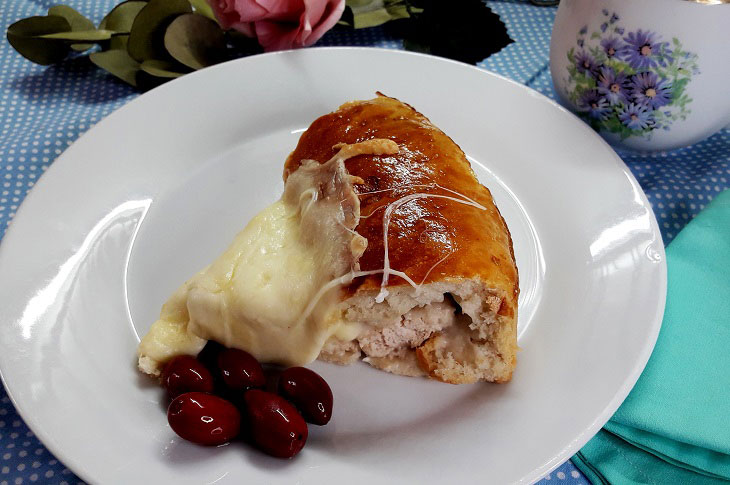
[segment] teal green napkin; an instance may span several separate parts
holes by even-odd
[[[681,231],[667,248],[668,280],[667,302],[662,326],[655,349],[636,385],[616,413],[600,432],[573,457],[573,461],[593,483],[636,484],[659,484],[670,483],[695,484],[728,483],[730,479],[730,189],[721,194]]]

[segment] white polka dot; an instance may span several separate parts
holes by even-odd
[[[563,480],[567,477],[566,476],[563,472],[557,472],[556,475],[558,479]]]

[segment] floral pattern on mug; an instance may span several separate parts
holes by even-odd
[[[670,42],[664,41],[658,32],[641,29],[629,31],[619,25],[620,17],[615,13],[604,9],[595,30],[586,25],[579,30],[576,45],[567,52],[569,58],[567,87],[569,100],[578,108],[578,113],[596,130],[618,134],[622,140],[632,136],[642,136],[650,138],[653,131],[660,129],[669,130],[670,125],[678,119],[685,120],[691,111],[688,106],[692,100],[686,93],[686,88],[692,77],[699,73],[697,54],[682,50],[681,42],[675,37]]]

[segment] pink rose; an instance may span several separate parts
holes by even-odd
[[[255,37],[266,52],[308,46],[314,43],[340,19],[345,6],[345,0],[208,0],[223,29],[235,29],[251,37]]]

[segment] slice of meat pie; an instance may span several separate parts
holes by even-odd
[[[345,365],[363,359],[377,368],[402,375],[426,375],[448,383],[508,382],[515,367],[518,277],[509,231],[487,188],[479,183],[460,147],[422,115],[401,101],[380,95],[373,100],[351,102],[313,122],[287,160],[284,168],[285,189],[281,199],[254,217],[221,257],[182,285],[169,300],[138,349],[140,370],[157,376],[165,362],[179,354],[197,354],[208,339],[249,352],[263,362],[300,366],[318,358]]]

